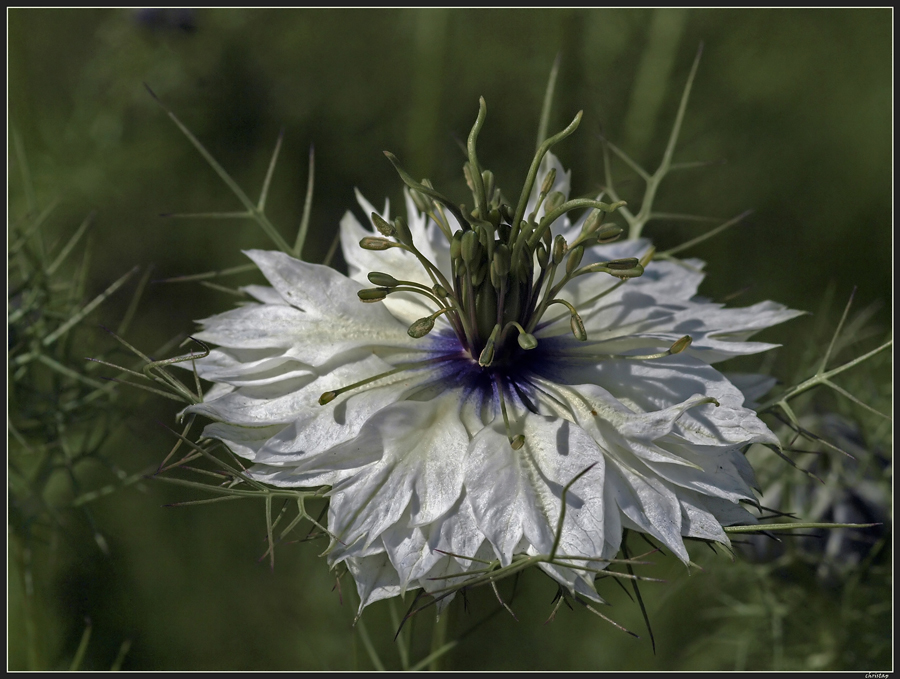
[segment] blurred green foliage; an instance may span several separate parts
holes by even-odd
[[[688,253],[709,262],[703,293],[718,300],[743,290],[735,305],[769,299],[817,312],[828,289],[843,299],[856,284],[858,305],[885,303],[870,321],[885,328],[890,320],[892,242],[891,199],[892,10],[13,10],[8,11],[9,117],[28,159],[34,195],[18,179],[15,157],[10,159],[9,211],[14,219],[61,198],[51,226],[61,238],[95,208],[94,249],[84,300],[97,295],[134,265],[154,265],[154,279],[243,265],[240,248],[271,246],[255,225],[236,221],[184,222],[159,218],[160,213],[240,209],[236,202],[144,88],[145,82],[189,127],[252,197],[260,187],[279,130],[286,133],[268,204],[270,218],[290,240],[303,211],[309,144],[316,147],[316,189],[306,259],[322,261],[345,209],[355,209],[353,186],[375,204],[385,195],[400,205],[401,185],[381,151],[391,149],[414,176],[427,176],[452,198],[465,196],[458,140],[466,138],[483,94],[489,107],[478,155],[509,194],[520,185],[533,152],[546,78],[557,54],[562,61],[551,126],[559,128],[584,108],[583,126],[557,150],[573,174],[574,193],[595,193],[604,182],[601,133],[650,168],[657,162],[698,44],[706,45],[675,159],[728,162],[675,175],[662,186],[659,209],[728,218],[752,207],[753,217]],[[82,668],[109,669],[124,641],[131,641],[125,669],[345,669],[371,666],[355,632],[345,579],[342,606],[328,570],[311,545],[280,545],[274,572],[262,561],[266,536],[260,506],[229,503],[186,510],[159,506],[194,497],[153,482],[141,493],[127,489],[92,501],[92,515],[110,550],[103,555],[77,512],[60,516],[66,539],[38,544],[33,555],[41,609],[44,669],[68,667],[90,616],[93,631]],[[687,578],[683,566],[663,558],[652,573],[671,580],[643,588],[658,644],[652,654],[637,606],[611,584],[604,592],[615,606],[603,612],[645,638],[637,642],[583,610],[561,613],[544,627],[556,588],[537,572],[521,578],[513,604],[520,621],[496,614],[464,637],[443,666],[464,669],[881,669],[888,667],[890,609],[869,610],[891,591],[883,573],[860,595],[821,587],[811,571],[771,569],[765,577],[745,564],[706,559],[695,549],[707,572]],[[146,293],[129,338],[148,350],[192,329],[194,320],[233,306],[233,299],[205,287],[157,284]],[[126,417],[131,434],[115,437],[106,453],[120,467],[134,473],[160,461],[173,441],[152,419],[172,423],[176,407],[156,402]],[[766,332],[763,339],[784,343],[774,371],[790,378],[811,334],[812,318]],[[468,630],[497,608],[491,592],[480,590],[452,609],[448,639]],[[28,667],[17,570],[11,568],[9,667]],[[396,665],[388,603],[367,611],[368,631],[388,664]],[[660,222],[645,231],[663,248],[683,242],[709,227],[680,221]],[[126,314],[130,295],[109,298],[95,318],[115,327]],[[617,186],[625,199],[638,199],[642,185],[618,164]],[[865,634],[847,635],[859,619],[833,613],[838,606],[869,616]],[[427,654],[430,623],[422,619],[412,633]],[[92,356],[110,349],[113,341],[97,333]],[[759,357],[729,369],[759,369]],[[721,610],[741,623],[722,627]],[[759,612],[751,625],[734,612]],[[888,374],[874,387],[884,393]]]

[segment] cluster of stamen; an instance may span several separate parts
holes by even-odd
[[[524,214],[541,163],[550,147],[576,130],[581,114],[563,131],[545,141],[537,151],[516,210],[506,204],[491,172],[480,168],[476,152],[477,137],[484,122],[486,107],[482,98],[479,115],[468,139],[468,160],[463,169],[473,197],[474,209],[455,205],[435,190],[427,180],[416,182],[402,169],[393,154],[386,154],[410,189],[415,205],[438,225],[450,243],[451,275],[449,279],[416,248],[406,221],[401,216],[389,223],[374,212],[370,217],[383,237],[366,237],[359,244],[366,250],[383,250],[397,246],[417,257],[433,282],[431,287],[411,281],[400,281],[386,273],[372,272],[367,278],[378,287],[358,292],[363,302],[378,302],[395,292],[412,292],[426,297],[438,310],[410,325],[409,335],[418,339],[431,331],[439,315],[445,315],[466,350],[483,368],[510,360],[517,346],[526,351],[537,347],[534,331],[550,304],[561,304],[569,310],[573,335],[584,342],[587,338],[582,320],[573,306],[556,295],[572,278],[589,273],[605,272],[623,280],[643,274],[643,263],[633,258],[579,266],[586,248],[615,241],[623,232],[619,226],[603,224],[604,217],[625,203],[610,204],[590,199],[566,200],[564,194],[552,190],[556,180],[555,167],[545,176],[535,205],[528,216]],[[560,235],[553,237],[550,226],[567,212],[581,209],[592,209],[578,237],[570,244]],[[455,217],[455,230],[447,215]]]
[[[359,300],[369,303],[381,302],[390,294],[404,292],[422,295],[437,310],[409,325],[408,335],[419,339],[431,332],[442,314],[455,331],[461,346],[480,367],[497,373],[513,362],[520,351],[530,351],[539,345],[534,333],[550,305],[559,304],[569,312],[572,335],[582,342],[588,339],[583,320],[571,303],[557,296],[569,281],[584,274],[605,273],[624,281],[641,275],[652,256],[652,251],[639,260],[634,258],[612,260],[580,266],[586,249],[618,240],[624,229],[614,224],[604,224],[604,218],[625,203],[608,203],[586,198],[567,200],[563,193],[552,190],[557,180],[555,167],[546,174],[531,212],[525,215],[541,163],[552,146],[573,133],[580,123],[581,111],[563,131],[545,140],[537,150],[515,209],[505,202],[491,172],[480,168],[475,145],[486,116],[486,104],[481,98],[479,115],[469,135],[464,173],[473,197],[473,208],[455,204],[434,189],[429,180],[415,181],[392,154],[384,152],[408,187],[417,209],[435,222],[449,242],[451,271],[448,277],[415,246],[407,221],[400,216],[389,222],[374,212],[370,218],[381,236],[363,237],[359,247],[375,252],[397,247],[417,257],[433,285],[396,279],[388,273],[370,272],[367,279],[376,287],[358,291]],[[578,236],[569,244],[561,234],[552,235],[552,223],[573,210],[591,210]],[[691,341],[684,337],[662,354],[632,358],[646,359],[681,352]],[[381,375],[321,396],[320,403],[328,403],[340,393],[385,376]],[[507,430],[509,426],[502,386],[496,385]],[[509,435],[512,447],[521,448],[523,437]],[[406,364],[388,374],[414,367]]]

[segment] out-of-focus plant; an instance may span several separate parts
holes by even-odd
[[[9,216],[8,249],[8,522],[11,608],[10,619],[11,667],[36,670],[56,668],[55,634],[51,633],[54,565],[64,564],[80,533],[73,521],[87,526],[99,550],[109,553],[106,539],[91,510],[91,501],[142,480],[143,472],[127,472],[114,461],[109,441],[124,426],[126,407],[114,382],[97,374],[98,364],[85,364],[85,355],[95,352],[96,310],[139,272],[135,266],[96,295],[86,289],[93,251],[90,236],[93,214],[73,230],[53,227],[54,202],[40,208],[31,185],[26,154],[15,131],[11,167],[21,175],[11,194],[14,213]],[[142,275],[116,333],[127,333],[149,276],[149,270]],[[88,619],[79,649],[68,664],[70,670],[79,668],[90,638],[91,624]],[[130,643],[126,639],[112,668],[120,666]]]

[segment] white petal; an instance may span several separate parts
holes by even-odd
[[[747,308],[729,309],[694,296],[703,277],[700,260],[684,260],[680,262],[654,261],[647,266],[643,275],[623,283],[606,274],[594,274],[577,277],[564,288],[561,296],[576,306],[591,340],[604,340],[628,335],[658,341],[665,348],[684,335],[690,335],[694,341],[688,351],[708,362],[720,361],[733,356],[756,353],[772,348],[771,344],[745,341],[755,332],[803,314],[772,302],[762,302]],[[590,249],[582,260],[584,265],[600,261],[642,256],[649,248],[647,241],[631,241]],[[546,336],[567,333],[568,313],[554,308],[542,320],[540,334]]]
[[[725,376],[731,383],[741,391],[744,396],[746,407],[755,409],[757,405],[757,401],[770,392],[777,382],[776,378],[760,374],[727,372]]]
[[[366,276],[372,271],[389,273],[399,280],[415,282],[430,287],[435,283],[416,256],[402,248],[392,248],[382,251],[363,250],[358,244],[362,238],[380,235],[360,225],[353,213],[347,212],[341,222],[341,237],[345,258],[348,263],[352,278],[367,287],[372,287]],[[436,310],[422,295],[401,292],[389,295],[382,303],[392,314],[407,326],[416,320],[432,313]],[[411,200],[407,197],[409,207],[413,208],[408,222],[414,243],[426,260],[434,262],[434,255],[424,218],[417,214]],[[357,191],[357,197],[364,209],[371,207]],[[367,218],[372,212],[367,212]]]
[[[462,491],[463,465],[469,441],[468,434],[459,419],[460,397],[459,392],[450,392],[429,402],[406,401],[382,409],[365,424],[356,438],[334,449],[316,461],[316,468],[323,469],[326,459],[332,456],[339,460],[345,456],[358,455],[368,458],[376,450],[381,456],[379,460],[332,490],[328,525],[342,545],[338,550],[351,548],[360,538],[366,546],[399,520],[409,505],[411,525],[424,525],[434,521],[451,509]]]
[[[257,452],[269,439],[284,427],[280,424],[258,427],[244,427],[221,422],[215,422],[206,426],[203,431],[203,437],[220,440],[226,443],[231,451],[244,458],[250,460],[255,459]]]
[[[208,356],[195,362],[198,374],[203,379],[214,382],[226,382],[234,386],[262,385],[313,374],[310,367],[289,356],[278,354],[272,356],[273,350],[216,350],[210,352]],[[187,368],[191,368],[191,363],[180,363],[179,365]]]
[[[502,423],[496,422],[482,430],[473,440],[466,471],[466,487],[479,528],[491,542],[504,565],[509,564],[522,535],[541,553],[549,554],[552,549],[561,503],[563,488],[580,473],[591,468],[566,494],[567,512],[561,535],[560,553],[599,556],[604,550],[603,457],[593,440],[579,427],[565,420],[527,414],[521,427],[526,443],[520,450],[512,450]]]
[[[719,521],[714,515],[703,507],[696,497],[691,497],[690,493],[680,493],[679,497],[683,513],[682,524],[682,531],[685,536],[690,537],[716,541],[728,545],[730,542]]]
[[[409,511],[381,536],[386,550],[400,576],[401,583],[405,589],[412,582],[433,574],[435,567],[441,562],[456,562],[456,568],[451,568],[451,563],[446,563],[439,570],[444,574],[451,572],[458,573],[482,567],[481,563],[464,557],[475,557],[485,538],[478,529],[467,498],[463,495],[452,510],[432,523],[421,527],[410,525]]]
[[[255,464],[246,471],[246,475],[257,481],[278,487],[295,488],[301,487],[312,488],[323,486],[333,486],[354,474],[356,470],[331,470],[316,472],[299,473],[294,467],[277,466],[266,464]]]
[[[240,289],[250,295],[258,301],[267,304],[278,304],[283,305],[287,303],[281,295],[273,288],[267,286],[255,285],[247,285]]]
[[[732,502],[742,499],[753,499],[753,492],[738,467],[746,460],[736,448],[718,448],[687,445],[674,441],[670,441],[663,444],[684,459],[694,463],[695,467],[687,467],[649,461],[645,462],[646,466],[671,484],[686,488],[711,496],[720,497]]]
[[[362,287],[330,268],[304,263],[278,252],[248,251],[248,255],[256,262],[281,296],[293,306],[275,305],[248,305],[203,321],[205,329],[197,335],[199,339],[231,348],[248,349],[273,348],[285,350],[285,354],[309,365],[318,366],[341,353],[363,348],[392,347],[415,351],[421,348],[407,335],[405,326],[399,322],[380,304],[361,303],[355,294]]]
[[[368,605],[377,601],[399,595],[401,591],[397,574],[386,554],[386,553],[351,559],[347,559],[347,565],[355,581],[360,599],[359,614]]]
[[[615,464],[608,464],[607,469],[607,488],[612,491],[617,504],[624,516],[631,520],[640,530],[654,536],[675,553],[682,561],[687,562],[689,558],[681,536],[682,510],[676,494],[658,479],[641,475]]]
[[[616,399],[635,412],[650,412],[681,404],[698,394],[715,398],[720,406],[704,405],[687,410],[678,419],[678,433],[691,441],[702,445],[729,444],[760,442],[777,443],[776,438],[754,412],[743,407],[743,395],[723,375],[707,364],[693,357],[681,354],[658,359],[641,361],[622,359],[605,360],[595,363],[576,361],[555,367],[555,378],[561,382],[588,382],[606,387]]]
[[[231,392],[216,400],[207,400],[190,408],[188,412],[202,413],[213,419],[244,426],[264,426],[278,423],[282,424],[280,431],[272,435],[266,445],[258,451],[254,461],[278,465],[298,462],[354,438],[368,419],[382,408],[405,398],[407,393],[436,378],[431,371],[425,368],[400,372],[340,395],[329,403],[320,406],[319,399],[322,394],[392,370],[392,366],[374,355],[338,366],[321,377],[314,376],[255,387],[247,387]]]

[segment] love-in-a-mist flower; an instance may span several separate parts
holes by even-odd
[[[604,219],[618,207],[593,199],[568,200],[570,177],[548,148],[574,130],[579,119],[539,148],[514,208],[478,163],[474,145],[485,115],[484,103],[469,139],[466,176],[473,195],[471,206],[455,205],[427,183],[414,182],[388,154],[406,184],[406,219],[379,212],[358,195],[373,230],[365,229],[349,211],[340,226],[350,276],[276,252],[248,251],[271,285],[245,288],[258,301],[208,319],[198,337],[220,347],[196,365],[200,376],[217,384],[203,402],[188,409],[215,419],[204,431],[253,463],[248,473],[259,482],[288,487],[328,487],[329,563],[346,565],[356,581],[362,605],[418,587],[434,594],[466,580],[449,576],[484,570],[488,561],[503,569],[530,555],[555,555],[540,567],[575,594],[595,599],[594,573],[619,552],[624,529],[645,532],[686,562],[685,536],[728,543],[723,526],[755,520],[739,503],[753,500],[753,474],[741,450],[753,442],[777,444],[775,437],[744,401],[744,394],[711,364],[772,348],[747,337],[797,314],[772,301],[734,310],[696,297],[702,261],[653,261],[653,248],[644,240],[613,243],[623,230]],[[584,213],[573,223],[567,215],[574,209]]]

